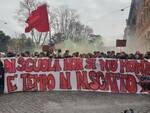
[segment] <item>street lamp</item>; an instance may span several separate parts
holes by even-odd
[[[123,11],[131,6],[127,6],[127,7],[121,9],[121,11]]]

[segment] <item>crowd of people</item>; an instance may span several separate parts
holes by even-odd
[[[87,58],[109,58],[124,59],[150,59],[150,51],[145,53],[145,54],[142,53],[138,51],[134,53],[127,54],[126,52],[120,52],[116,53],[115,51],[107,51],[107,53],[102,52],[98,51],[94,51],[93,53],[84,53],[74,52],[72,55],[69,50],[67,50],[64,52],[63,53],[61,49],[59,49],[54,51],[52,48],[51,50],[43,52],[35,52],[32,54],[28,51],[26,51],[22,53],[18,54],[19,53],[9,52],[6,54],[0,54],[0,57],[36,57],[40,58],[42,57],[57,58],[70,58],[74,57]]]

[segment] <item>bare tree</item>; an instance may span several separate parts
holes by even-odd
[[[54,18],[53,19],[52,25],[55,32],[53,33],[55,34],[59,33],[63,34],[63,38],[64,36],[66,40],[67,39],[69,38],[75,41],[76,41],[82,38],[88,37],[89,34],[94,32],[93,31],[92,28],[89,27],[82,24],[79,19],[79,15],[78,15],[76,10],[68,8],[67,6],[62,6],[59,8],[55,8],[51,11],[53,11]]]

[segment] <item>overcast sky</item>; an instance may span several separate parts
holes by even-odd
[[[131,0],[47,0],[49,4],[55,7],[63,5],[66,5],[71,8],[77,10],[83,23],[88,25],[92,27],[93,28],[95,33],[98,34],[102,35],[106,40],[113,40],[113,42],[116,38],[120,38],[123,36],[124,30],[126,23],[125,21],[128,17],[129,12],[129,8],[122,12],[119,10],[130,5]],[[0,0],[0,30],[2,30],[4,31],[11,36],[15,34],[15,32],[24,32],[24,28],[23,28],[19,25],[14,17],[16,11],[19,7],[19,1],[22,1],[20,0]],[[9,24],[3,24],[2,20],[3,21],[4,21],[8,23]]]

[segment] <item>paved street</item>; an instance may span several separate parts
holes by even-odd
[[[17,93],[6,95],[0,97],[0,113],[120,113],[125,109],[131,108],[135,110],[136,112],[134,113],[150,113],[150,95],[129,95],[125,94],[121,95],[105,93],[101,93],[83,92],[34,92],[28,93]]]

